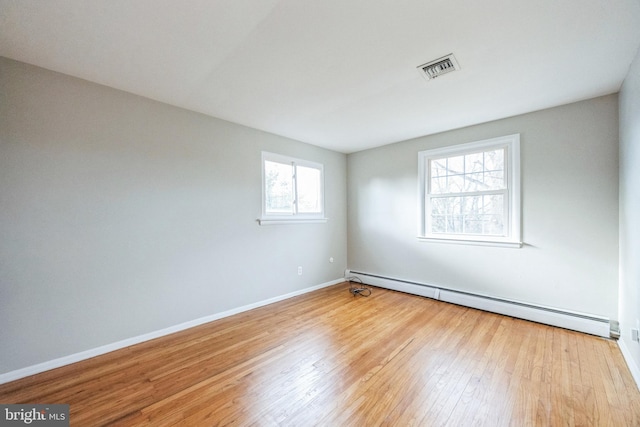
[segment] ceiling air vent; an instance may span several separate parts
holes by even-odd
[[[453,71],[461,69],[452,53],[446,56],[416,67],[426,80],[430,80]]]

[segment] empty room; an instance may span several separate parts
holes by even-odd
[[[0,425],[371,426],[640,426],[640,2],[636,0],[398,1],[191,0],[184,2],[145,0],[0,0]]]

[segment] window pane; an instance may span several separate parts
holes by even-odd
[[[449,175],[456,174],[464,174],[464,156],[457,156],[455,157],[449,157],[447,160],[447,170]]]
[[[504,195],[500,194],[501,195],[487,195],[483,196],[484,224],[484,234],[489,235],[505,235],[504,220]]]
[[[481,191],[486,189],[486,185],[484,183],[484,174],[481,172],[477,173],[473,173],[465,175],[465,191],[470,192]]]
[[[465,168],[464,172],[467,174],[478,172],[482,172],[484,168],[483,163],[483,153],[481,152],[479,153],[469,154],[465,156]]]
[[[482,196],[469,196],[464,198],[464,202],[461,213],[465,215],[479,215],[483,213],[482,210],[483,206],[482,205]]]
[[[433,194],[437,194],[446,193],[447,191],[447,178],[445,175],[444,177],[440,177],[432,178],[431,183],[431,193]]]
[[[497,195],[487,195],[483,196],[483,213],[488,214],[497,214],[504,215],[504,197],[501,193]]]
[[[483,234],[483,215],[469,215],[465,216],[464,227],[464,234]]]
[[[432,215],[436,215],[438,216],[443,215],[447,213],[446,207],[447,207],[446,199],[444,198],[435,198],[431,199],[431,211]]]
[[[505,149],[498,149],[484,152],[484,171],[504,171],[504,163]]]
[[[451,216],[447,217],[448,221],[447,222],[447,233],[458,234],[462,233],[463,231],[463,216],[459,215],[454,215],[456,216]]]
[[[264,161],[265,175],[265,208],[267,213],[285,213],[289,214],[293,213],[293,169],[292,165],[268,161]]]
[[[449,175],[447,183],[447,188],[449,193],[457,193],[464,192],[465,184],[464,175]]]
[[[485,222],[485,230],[484,235],[490,235],[501,236],[505,234],[504,223],[504,217],[501,213],[500,215],[486,215],[487,218]]]
[[[443,199],[446,203],[446,213],[449,215],[459,215],[462,213],[462,209],[463,197],[448,197]]]
[[[494,172],[486,172],[484,175],[484,181],[488,190],[501,189],[505,188],[504,177],[504,171],[496,171]]]
[[[297,166],[297,179],[298,201],[298,212],[303,213],[319,213],[322,211],[321,206],[321,172],[319,169],[301,166]]]
[[[431,232],[434,233],[445,233],[446,231],[446,216],[444,215],[432,215]]]
[[[431,176],[434,177],[438,177],[445,176],[447,175],[447,171],[446,164],[447,159],[446,158],[444,159],[432,160],[430,163]]]
[[[435,197],[431,199],[431,207],[432,213],[440,215],[447,215],[460,214],[460,208],[461,198],[457,197]]]

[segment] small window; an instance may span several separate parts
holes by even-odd
[[[420,231],[419,238],[427,240],[479,244],[494,244],[520,247],[520,179],[519,134],[504,137],[419,152],[420,196]]]
[[[271,153],[262,152],[262,173],[263,187],[262,216],[259,220],[260,224],[314,222],[325,222],[324,213],[324,169],[322,164]]]

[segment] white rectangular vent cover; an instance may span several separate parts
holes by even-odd
[[[443,57],[419,66],[417,68],[420,73],[428,80],[433,79],[440,76],[451,72],[460,69],[460,68],[453,54],[448,55]]]

